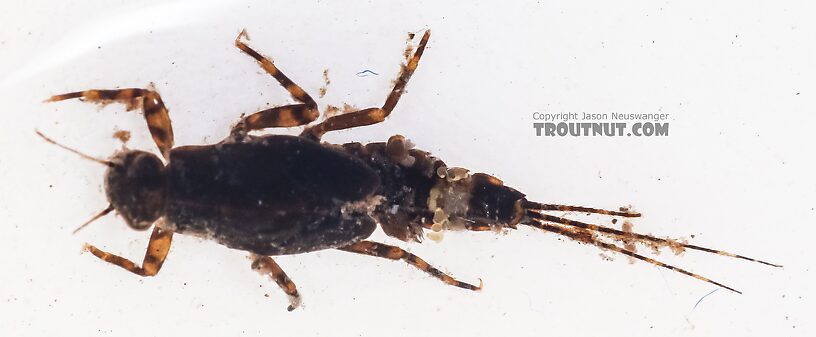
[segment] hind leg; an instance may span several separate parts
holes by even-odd
[[[327,132],[375,124],[384,121],[391,113],[401,97],[410,78],[416,69],[430,36],[430,30],[427,30],[423,36],[416,51],[406,64],[402,66],[401,72],[394,86],[382,107],[376,108],[369,108],[340,115],[329,118],[324,121],[305,130],[301,135],[307,137],[318,140]]]
[[[350,252],[366,255],[385,258],[393,260],[403,260],[413,266],[450,285],[470,290],[478,291],[482,289],[481,279],[479,287],[463,282],[459,281],[436,268],[432,266],[419,257],[404,250],[398,247],[388,245],[371,241],[362,241],[346,246],[337,248],[337,249]]]
[[[232,130],[232,134],[244,134],[249,131],[275,127],[290,127],[304,125],[314,121],[319,115],[316,103],[304,90],[290,79],[268,58],[263,56],[240,40],[243,38],[249,39],[246,31],[242,31],[236,38],[235,43],[236,47],[257,61],[262,68],[269,74],[275,78],[290,94],[294,100],[303,103],[289,105],[263,110],[252,114],[242,119]]]

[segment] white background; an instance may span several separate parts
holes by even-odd
[[[484,4],[425,1],[388,2],[263,1],[235,4],[231,1],[98,1],[28,2],[4,0],[0,9],[0,215],[0,267],[0,334],[7,336],[181,336],[185,335],[342,336],[500,335],[613,336],[814,335],[812,242],[816,217],[816,184],[813,146],[816,99],[813,10],[806,1],[760,2],[630,2],[625,6],[608,2],[525,2]],[[107,205],[102,187],[104,168],[47,144],[34,135],[34,128],[94,156],[107,157],[122,146],[111,134],[116,130],[132,130],[131,148],[155,150],[141,116],[114,104],[103,109],[77,101],[41,104],[49,95],[91,88],[142,87],[154,81],[171,112],[177,145],[218,142],[241,114],[289,102],[290,96],[232,43],[241,28],[248,28],[254,48],[272,57],[281,69],[315,97],[327,67],[332,82],[320,105],[380,106],[398,71],[408,31],[434,30],[421,64],[392,117],[380,125],[331,134],[326,141],[382,141],[399,132],[453,165],[493,174],[539,201],[611,208],[631,204],[645,215],[634,223],[637,231],[695,239],[691,242],[785,264],[783,270],[694,251],[677,258],[666,251],[659,257],[745,291],[741,296],[722,289],[695,303],[717,287],[673,272],[617,256],[607,262],[597,249],[524,227],[505,236],[486,233],[449,233],[442,243],[409,244],[406,248],[465,281],[485,280],[485,291],[476,294],[448,286],[402,263],[332,251],[277,258],[302,291],[305,308],[286,313],[286,299],[275,285],[251,271],[245,253],[193,238],[178,236],[160,275],[145,280],[79,252],[85,241],[140,262],[149,233],[130,231],[119,217],[109,216],[73,236],[71,230]],[[537,112],[670,113],[669,137],[549,138],[534,136],[532,113]],[[354,74],[369,68],[380,76],[359,77]],[[378,232],[375,239],[396,243]]]

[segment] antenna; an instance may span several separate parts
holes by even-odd
[[[68,151],[76,154],[84,158],[95,162],[100,163],[109,167],[114,167],[115,165],[113,162],[96,158],[83,153],[79,151],[58,143],[50,138],[46,136],[38,130],[35,129],[36,134],[42,138],[49,143],[50,143]]]
[[[112,211],[114,210],[114,206],[110,203],[107,208],[103,210],[99,213],[81,225],[72,232],[72,234],[75,234],[82,229],[91,223],[100,218],[106,215]]]

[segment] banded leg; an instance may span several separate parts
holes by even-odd
[[[294,283],[289,278],[282,269],[271,257],[265,256],[253,255],[252,269],[263,275],[269,276],[289,297],[290,304],[287,309],[288,311],[292,311],[301,305],[301,299]]]
[[[397,79],[394,87],[381,108],[369,108],[336,116],[331,117],[320,123],[312,127],[306,129],[301,135],[318,140],[327,132],[375,124],[384,121],[391,113],[401,97],[410,78],[416,69],[430,36],[430,30],[427,30],[424,34],[415,53],[402,68],[400,75]]]
[[[398,247],[388,245],[371,241],[362,241],[346,246],[337,248],[337,249],[350,252],[395,260],[403,260],[409,264],[431,275],[447,284],[462,288],[477,291],[482,289],[482,282],[480,279],[480,285],[476,286],[459,281],[430,265],[425,261],[419,257]]]
[[[232,134],[244,134],[249,131],[275,127],[290,127],[304,125],[314,121],[319,115],[316,102],[299,86],[296,84],[277,68],[271,60],[257,52],[240,40],[243,38],[250,40],[248,35],[244,29],[235,39],[235,43],[236,47],[256,60],[264,70],[276,79],[290,94],[294,100],[303,103],[283,106],[264,110],[252,114],[242,119],[232,130]]]
[[[168,254],[171,244],[173,232],[154,227],[143,261],[142,266],[138,266],[133,262],[125,258],[105,252],[89,244],[85,244],[85,249],[97,257],[107,262],[118,266],[140,276],[153,276],[158,273]]]
[[[46,102],[55,102],[75,98],[79,98],[84,101],[105,104],[113,102],[126,104],[128,111],[141,107],[153,139],[165,159],[169,161],[169,153],[173,146],[174,142],[174,138],[171,121],[169,117],[169,113],[157,91],[149,89],[131,88],[126,89],[106,90],[100,90],[96,89],[63,94],[50,97]]]

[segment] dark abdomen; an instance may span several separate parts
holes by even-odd
[[[325,147],[311,140],[290,136],[275,135],[253,138],[241,143],[224,143],[206,146],[191,146],[172,149],[168,172],[168,199],[166,219],[178,232],[208,237],[232,248],[247,250],[264,255],[292,254],[337,247],[367,237],[374,230],[375,224],[367,214],[342,212],[343,205],[371,197],[380,185],[380,179],[366,164],[340,151]]]

